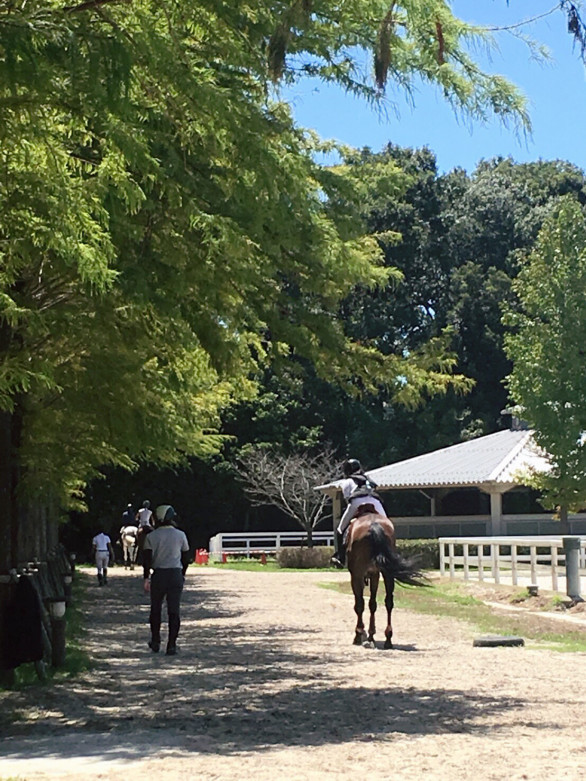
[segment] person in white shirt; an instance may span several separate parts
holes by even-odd
[[[114,563],[115,559],[114,552],[110,537],[102,530],[92,539],[92,547],[95,557],[95,561],[97,569],[97,576],[99,586],[107,585],[107,571],[109,563]]]
[[[150,500],[145,500],[142,505],[142,506],[138,511],[136,517],[137,522],[138,520],[138,527],[141,528],[147,526],[152,526],[152,516],[153,514],[150,508]]]
[[[190,561],[189,544],[184,532],[176,528],[176,512],[171,505],[162,505],[156,508],[155,515],[157,526],[145,539],[143,551],[144,591],[150,592],[151,604],[149,620],[151,631],[151,639],[148,644],[153,652],[159,652],[161,639],[161,616],[163,599],[167,600],[168,632],[166,655],[173,655],[177,653],[176,643],[180,626],[180,604],[186,570]]]
[[[372,507],[372,511],[386,517],[386,512],[376,491],[376,484],[365,475],[359,461],[355,459],[349,459],[343,463],[343,470],[345,478],[340,484],[344,498],[347,502],[347,506],[336,531],[336,552],[330,562],[338,567],[344,566],[346,550],[344,540],[345,532],[361,506],[368,505]]]

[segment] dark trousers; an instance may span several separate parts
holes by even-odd
[[[179,632],[180,624],[180,603],[184,580],[181,569],[155,569],[151,578],[151,604],[150,617],[151,637],[153,642],[159,644],[160,640],[161,617],[163,601],[166,597],[169,624],[168,645],[174,647]]]

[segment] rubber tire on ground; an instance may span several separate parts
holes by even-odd
[[[510,647],[515,646],[524,646],[524,639],[517,636],[508,636],[491,635],[479,637],[474,639],[473,644],[474,647],[493,647],[506,646]]]

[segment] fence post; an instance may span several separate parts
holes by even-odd
[[[51,625],[51,634],[52,656],[51,662],[53,667],[60,667],[65,663],[66,647],[66,616],[65,618],[66,603],[64,597],[52,597],[48,599]]]
[[[552,545],[550,550],[551,560],[552,589],[555,593],[558,591],[558,550],[557,545]]]
[[[580,546],[581,542],[580,537],[574,536],[567,536],[563,538],[563,544],[566,560],[566,592],[569,597],[576,601],[583,601],[580,592],[580,572],[579,568],[580,552]]]
[[[469,544],[464,542],[463,546],[464,568],[464,580],[467,581],[469,580]]]
[[[512,582],[514,586],[518,585],[518,571],[517,566],[518,562],[517,557],[517,544],[512,542],[511,549],[511,564]]]

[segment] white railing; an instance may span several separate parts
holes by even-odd
[[[467,580],[474,578],[480,581],[490,580],[498,584],[504,580],[518,586],[522,580],[529,580],[530,584],[536,584],[540,581],[551,581],[551,591],[560,591],[560,579],[565,582],[566,554],[562,536],[540,536],[536,537],[472,537],[468,538],[448,537],[439,538],[440,562],[440,575],[445,576],[447,572],[452,580],[461,575]],[[580,537],[579,566],[582,575],[586,567],[586,537]]]
[[[491,535],[492,525],[490,515],[467,515],[463,516],[393,516],[393,521],[399,538],[435,538],[451,536],[467,537]],[[501,536],[558,536],[559,520],[555,520],[553,513],[531,513],[527,514],[502,514]],[[569,534],[581,535],[585,533],[586,513],[568,515]]]
[[[236,533],[220,533],[210,539],[209,547],[210,559],[220,561],[229,555],[243,555],[249,558],[256,555],[265,554],[274,554],[279,548],[289,546],[307,546],[307,534],[302,531],[299,532]],[[314,545],[334,545],[334,531],[329,532],[313,532],[312,537]]]

